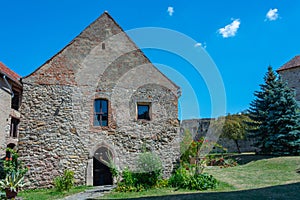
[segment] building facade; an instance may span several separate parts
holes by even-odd
[[[295,90],[295,98],[299,105],[300,99],[300,56],[295,56],[295,57],[286,63],[277,70],[277,71],[280,75],[284,81],[286,81],[288,85],[291,89]]]
[[[142,52],[131,40],[106,11],[64,48],[34,72],[22,79],[23,87],[23,95],[21,109],[21,123],[19,129],[19,153],[26,165],[31,166],[28,178],[31,187],[50,187],[54,177],[61,174],[66,168],[75,171],[76,184],[99,185],[112,184],[113,181],[109,170],[105,162],[111,159],[120,171],[126,167],[135,168],[135,162],[143,148],[153,152],[162,159],[165,177],[170,174],[176,161],[179,157],[178,87],[152,65]]]
[[[2,63],[0,61],[0,128],[0,155],[2,159],[5,155],[5,149],[8,147],[13,148],[17,146],[18,142],[18,128],[20,121],[20,115],[19,108],[21,100],[22,86],[19,80],[21,77],[11,70]]]

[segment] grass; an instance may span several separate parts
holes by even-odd
[[[58,199],[74,194],[85,191],[87,189],[92,188],[89,186],[79,186],[71,189],[70,191],[66,192],[59,192],[54,189],[43,189],[31,190],[27,190],[19,192],[17,197],[21,197],[25,200],[49,200]]]
[[[206,169],[206,172],[213,175],[217,179],[222,181],[228,183],[237,189],[251,189],[271,186],[278,185],[283,185],[287,184],[300,182],[300,175],[296,173],[296,169],[300,167],[300,157],[279,157],[273,158],[265,159],[254,161],[244,165],[240,165],[235,167],[222,169],[215,167]]]
[[[241,159],[243,164],[235,167],[230,168],[208,167],[205,171],[214,176],[219,180],[219,184],[217,188],[213,190],[203,191],[177,190],[173,188],[163,188],[153,189],[137,193],[138,192],[125,193],[113,192],[109,193],[99,199],[131,199],[164,200],[181,200],[204,199],[212,200],[217,199],[227,200],[228,199],[237,199],[241,200],[246,199],[253,199],[257,200],[264,199],[287,199],[296,200],[300,199],[300,174],[295,171],[300,168],[300,157],[278,157],[274,158],[270,157],[253,155],[247,155]],[[90,187],[84,186],[80,186],[70,190],[69,192],[60,193],[53,189],[46,189],[23,191],[18,194],[18,197],[21,197],[25,200],[40,200],[57,199],[83,191]]]
[[[177,190],[170,188],[154,189],[137,193],[125,193],[111,192],[100,199],[150,199],[165,200],[172,199],[176,200],[187,199],[199,199],[203,198],[208,199],[220,199],[224,200],[229,199],[253,199],[257,200],[264,199],[300,199],[300,174],[295,171],[300,168],[300,157],[278,157],[274,158],[259,156],[256,155],[252,157],[255,161],[250,162],[249,158],[245,164],[230,168],[211,167],[206,169],[206,172],[216,177],[220,182],[217,189],[200,192],[199,191]]]

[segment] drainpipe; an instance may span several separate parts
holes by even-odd
[[[10,85],[8,82],[7,78],[6,80],[6,75],[3,75],[3,78],[9,89],[12,97],[13,99],[14,95],[14,94]]]

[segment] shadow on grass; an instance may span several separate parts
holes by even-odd
[[[151,197],[131,198],[131,200],[192,200],[196,199],[215,200],[230,200],[234,199],[243,200],[253,199],[258,200],[272,199],[273,200],[278,199],[300,200],[300,183],[295,183],[293,184],[282,185],[263,188],[247,190],[236,191],[226,192],[205,192],[189,194],[167,195],[165,196]]]
[[[274,158],[279,156],[269,155],[254,155],[256,154],[251,155],[247,155],[239,154],[240,155],[236,155],[228,156],[236,160],[239,165],[243,165],[253,161],[257,161],[260,160]]]

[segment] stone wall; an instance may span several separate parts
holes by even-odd
[[[22,107],[22,121],[20,129],[19,142],[19,149],[20,155],[26,164],[30,167],[29,180],[31,187],[48,187],[52,185],[52,181],[54,177],[62,173],[64,169],[72,169],[75,173],[76,183],[84,185],[87,181],[87,171],[89,160],[93,157],[93,153],[101,146],[106,146],[110,148],[114,154],[114,160],[118,168],[122,170],[125,167],[134,167],[135,161],[143,146],[146,145],[147,149],[157,153],[163,162],[165,176],[169,175],[179,155],[179,137],[178,133],[179,125],[177,118],[177,97],[168,91],[168,89],[158,85],[147,85],[138,89],[131,97],[129,102],[127,102],[130,112],[130,117],[122,120],[119,124],[116,119],[116,126],[102,130],[91,126],[91,119],[89,118],[93,99],[81,109],[76,109],[78,106],[72,97],[77,89],[70,86],[38,85],[33,85],[24,83],[24,93]],[[152,120],[148,121],[136,120],[136,101],[146,99],[152,102]],[[111,110],[116,113],[125,111],[119,110],[112,106]],[[114,106],[114,101],[110,103]]]
[[[12,148],[16,147],[18,143],[18,136],[17,138],[18,132],[16,132],[17,135],[13,136],[10,135],[11,127],[11,120],[12,118],[16,119],[20,119],[20,112],[12,108],[11,104],[12,100],[12,95],[10,90],[11,88],[17,90],[21,92],[21,86],[8,79],[7,84],[4,79],[1,76],[0,81],[0,128],[1,126],[0,133],[0,158],[2,158],[5,154],[5,150],[8,146]],[[10,88],[6,85],[9,84]]]
[[[10,125],[10,121],[11,99],[11,95],[9,89],[4,81],[2,77],[0,77],[0,158],[1,158],[5,155],[5,151],[4,150],[6,147],[7,143],[6,142],[8,134],[9,136]]]
[[[209,128],[210,122],[210,121],[215,119],[192,119],[190,120],[184,120],[181,122],[180,129],[180,135],[183,136],[185,130],[189,130],[192,135],[193,138],[205,137]],[[251,139],[246,139],[248,140],[239,140],[238,142],[241,152],[254,152],[257,150],[253,145],[255,140]],[[238,150],[234,141],[229,139],[220,137],[217,143],[223,146],[224,148],[228,149],[228,152],[238,152]]]
[[[64,169],[71,169],[75,172],[76,184],[93,184],[93,157],[98,148],[105,147],[112,153],[113,161],[121,171],[125,167],[135,168],[135,162],[143,146],[157,154],[161,158],[164,168],[164,176],[168,176],[173,169],[174,164],[179,157],[179,122],[177,118],[178,87],[157,70],[121,29],[111,18],[108,14],[104,14],[95,21],[65,48],[33,73],[23,79],[23,99],[21,109],[22,117],[20,127],[19,152],[26,165],[30,165],[30,172],[28,178],[31,188],[52,186],[52,181],[54,177],[62,173]],[[100,98],[108,100],[108,126],[102,127],[93,125],[94,113],[94,100]],[[147,102],[151,104],[151,120],[137,120],[137,106],[138,102]]]
[[[284,81],[287,81],[288,85],[290,88],[295,90],[296,95],[295,97],[298,102],[300,102],[300,71],[300,67],[295,67],[287,70],[283,70],[279,71],[278,72]]]

